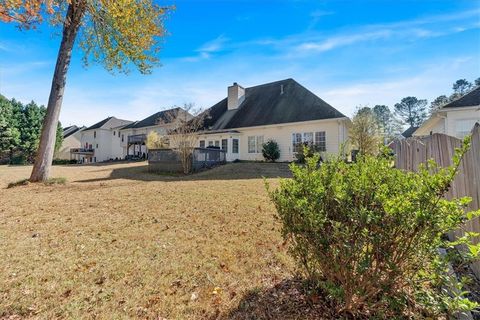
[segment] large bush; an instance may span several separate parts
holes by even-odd
[[[274,162],[280,158],[280,150],[279,146],[277,142],[273,140],[268,140],[267,142],[263,144],[262,151],[263,156],[267,162],[268,161]]]
[[[455,174],[455,167],[441,169],[430,163],[417,173],[401,171],[392,167],[392,159],[387,156],[360,156],[356,163],[348,164],[340,159],[332,159],[318,166],[319,154],[306,158],[306,166],[290,165],[294,178],[282,180],[278,189],[269,192],[283,224],[282,231],[284,238],[290,241],[291,253],[307,277],[323,295],[329,298],[339,313],[381,318],[400,317],[409,314],[419,318],[436,315],[456,309],[470,309],[475,305],[464,298],[461,290],[457,295],[449,296],[438,289],[452,279],[444,274],[446,267],[445,261],[438,255],[438,248],[445,244],[442,236],[448,231],[457,228],[464,220],[464,208],[469,200],[465,199],[449,201],[442,198]],[[458,156],[454,163],[460,162]]]

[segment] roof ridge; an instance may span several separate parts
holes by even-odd
[[[285,79],[279,80],[267,83],[266,83],[244,88],[247,89],[257,88],[259,87],[272,85],[283,82],[292,81],[296,83],[298,83],[297,81],[292,78],[287,78]]]
[[[471,94],[478,90],[480,90],[480,85],[476,86],[473,89],[457,98],[441,106],[439,109],[442,109],[448,106],[449,105],[453,104],[458,101]]]

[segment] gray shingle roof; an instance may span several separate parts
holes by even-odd
[[[409,128],[405,130],[402,134],[403,137],[407,138],[412,137],[413,133],[420,127],[410,126]]]
[[[474,106],[480,105],[480,86],[466,94],[458,99],[451,102],[443,106],[442,108],[456,108]]]
[[[245,89],[245,99],[237,109],[233,110],[227,110],[227,98],[222,100],[207,110],[209,117],[205,121],[204,129],[218,130],[277,124],[315,120],[339,118],[346,116],[324,101],[307,89],[292,79],[287,79],[279,81],[251,87]]]
[[[75,125],[71,126],[70,126],[63,129],[63,137],[64,139],[76,133],[77,132],[82,130],[86,128],[84,126],[80,127],[78,127]]]
[[[138,128],[146,127],[153,126],[154,126],[160,123],[167,123],[172,122],[173,118],[177,116],[179,111],[184,109],[178,107],[170,109],[161,111],[154,114],[140,121],[137,121],[126,126],[121,129]]]
[[[131,123],[133,121],[118,119],[114,117],[109,117],[105,119],[85,129],[85,130],[89,130],[103,128],[109,129],[123,125],[127,125]],[[106,127],[107,123],[111,124],[107,126]]]

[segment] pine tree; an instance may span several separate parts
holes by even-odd
[[[0,159],[9,159],[12,155],[13,151],[17,148],[20,141],[20,135],[17,124],[15,121],[14,113],[14,109],[10,101],[4,97],[0,95]]]
[[[404,97],[400,103],[395,104],[394,109],[395,107],[395,112],[403,122],[408,124],[413,127],[417,127],[421,125],[426,118],[427,114],[426,110],[427,100],[422,99],[418,99],[415,97]]]

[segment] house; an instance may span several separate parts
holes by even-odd
[[[121,137],[121,145],[123,152],[123,157],[131,155],[142,157],[147,154],[146,140],[149,133],[153,131],[162,136],[166,135],[178,125],[178,120],[182,119],[186,121],[190,120],[192,117],[186,110],[178,107],[161,111],[151,115],[145,119],[128,124],[120,129]]]
[[[263,160],[262,149],[263,143],[271,139],[278,143],[280,150],[280,161],[292,161],[304,143],[313,143],[323,152],[335,154],[339,153],[348,136],[349,118],[294,80],[288,79],[246,88],[236,83],[228,87],[227,97],[222,100],[207,110],[208,115],[202,129],[198,134],[198,147],[218,147],[226,151],[227,161],[242,160]]]
[[[478,87],[458,99],[446,104],[434,112],[429,119],[424,122],[413,134],[415,136],[421,136],[430,135],[434,133],[442,133],[459,138],[462,138],[470,133],[476,122],[480,122],[480,87]]]
[[[81,148],[81,133],[85,128],[84,126],[80,127],[74,125],[67,127],[63,128],[63,139],[62,144],[56,152],[54,156],[55,159],[70,160],[72,156],[70,150],[73,148]]]
[[[121,139],[120,129],[133,121],[118,119],[114,117],[109,117],[81,131],[80,147],[71,149],[71,153],[72,159],[75,159],[85,163],[98,162],[114,159],[119,159],[123,158],[123,150],[121,146]]]
[[[412,137],[413,133],[417,130],[418,130],[419,127],[417,126],[411,126],[407,129],[402,133],[401,132],[401,137],[404,138],[408,138]]]

